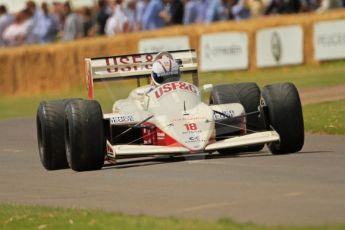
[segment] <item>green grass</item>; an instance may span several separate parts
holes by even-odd
[[[132,230],[144,229],[151,230],[160,229],[169,230],[182,229],[186,230],[190,229],[201,230],[219,230],[225,229],[234,230],[286,230],[326,230],[330,229],[335,230],[345,229],[345,225],[302,226],[298,227],[286,226],[282,227],[274,226],[270,227],[251,224],[240,224],[228,219],[223,219],[213,222],[202,220],[192,219],[162,218],[143,216],[132,216],[95,210],[68,209],[18,205],[0,204],[0,229],[84,229],[111,229]]]
[[[340,101],[329,102],[312,105],[308,105],[303,108],[304,116],[305,128],[310,132],[317,133],[334,134],[338,134],[345,135],[345,100],[338,100]]]
[[[338,85],[345,85],[345,61],[334,62],[324,63],[318,66],[301,66],[261,69],[253,72],[247,71],[223,72],[208,73],[202,74],[200,78],[202,84],[209,83],[224,83],[247,82],[249,81],[256,82],[261,86],[274,83],[283,82],[292,82],[300,89],[319,87],[326,87]]]

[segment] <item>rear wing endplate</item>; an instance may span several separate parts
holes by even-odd
[[[110,81],[128,79],[137,79],[137,84],[140,85],[140,79],[150,77],[153,61],[158,53],[142,53],[140,54],[136,54],[104,57],[88,58],[85,59],[86,74],[86,78],[89,98],[93,98],[93,82]],[[198,76],[197,72],[198,70],[195,49],[187,50],[169,51],[169,52],[180,65],[180,69],[181,73],[192,73],[193,83],[198,86]]]

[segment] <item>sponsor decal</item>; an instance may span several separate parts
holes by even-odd
[[[314,54],[316,60],[322,60],[343,59],[345,56],[345,20],[335,20],[331,21],[318,22],[314,24],[314,36],[313,40],[314,44]]]
[[[281,60],[282,50],[282,43],[279,35],[275,30],[272,34],[271,41],[271,48],[272,54],[276,62],[279,62]]]
[[[112,117],[110,118],[110,122],[112,125],[122,123],[134,122],[134,117],[130,115],[126,116],[120,116]]]
[[[192,116],[194,117],[190,116],[192,117],[183,117],[177,118],[172,120],[172,122],[185,121],[192,121],[203,120],[207,120],[207,118],[205,117],[196,117]]]
[[[205,46],[205,57],[206,59],[219,58],[225,58],[231,56],[237,56],[242,55],[243,51],[241,46],[234,44],[226,46],[217,46],[211,47],[211,45],[207,43]]]
[[[202,139],[201,140],[199,136],[191,136],[184,142],[187,144],[191,143],[205,142],[208,140]],[[198,146],[193,146],[195,147],[199,147],[200,143],[199,144]]]
[[[200,39],[200,44],[201,56],[200,67],[202,71],[226,70],[237,69],[246,69],[248,66],[248,37],[247,33],[241,32],[222,32],[218,33],[203,34]]]
[[[178,91],[182,91],[194,93],[194,94],[199,95],[199,91],[198,91],[197,87],[189,83],[183,82],[172,82],[162,85],[156,89],[155,88],[154,94],[156,98],[157,99],[161,98],[164,95],[170,92]]]
[[[284,26],[261,29],[256,32],[256,64],[259,68],[263,67],[267,67],[289,65],[302,64],[304,56],[303,53],[304,50],[303,45],[303,36],[304,36],[302,27],[298,25],[291,26]]]
[[[322,34],[317,37],[317,45],[323,46],[326,47],[330,47],[335,46],[333,47],[340,46],[344,46],[345,44],[345,32],[337,32],[333,33],[327,34]]]
[[[219,120],[228,119],[227,117],[217,113],[214,113],[213,116],[214,120]],[[233,117],[234,117],[235,112],[232,110],[229,110],[225,111],[219,111],[222,113],[228,116]]]
[[[198,134],[202,133],[202,130],[186,130],[188,131],[183,131],[182,134]]]
[[[142,63],[152,62],[154,58],[154,56],[150,54],[144,54],[142,55],[123,56],[119,57],[106,57],[105,60],[107,66],[117,65],[121,66],[121,65],[125,66],[120,68],[118,67],[113,68],[109,68],[106,70],[110,73],[121,72],[127,72],[143,70],[149,70],[152,68],[152,64],[147,64],[139,65]],[[131,66],[129,65],[134,65],[132,64],[139,64],[137,65]]]
[[[183,50],[190,49],[189,41],[189,37],[187,36],[173,36],[171,37],[163,37],[157,38],[141,39],[139,42],[139,51],[140,53],[149,52],[158,52],[176,50]]]

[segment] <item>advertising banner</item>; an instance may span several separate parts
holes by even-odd
[[[303,51],[303,31],[302,26],[290,26],[276,27],[267,29],[263,29],[259,30],[256,34],[256,61],[257,67],[271,67],[276,66],[289,65],[302,64],[304,60]]]
[[[219,33],[206,34],[201,36],[200,48],[201,52],[201,58],[200,67],[201,71],[212,71],[225,70],[248,69],[248,37],[247,33],[243,32],[223,32]]]
[[[162,37],[158,38],[142,39],[139,42],[139,53],[159,52],[163,51],[182,50],[190,49],[189,38],[188,36],[175,36],[171,37]]]
[[[314,58],[317,60],[325,60],[340,59],[345,58],[345,20],[333,20],[335,21],[319,22],[315,23],[314,26],[313,45],[314,43]]]

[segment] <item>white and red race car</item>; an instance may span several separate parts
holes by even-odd
[[[152,63],[155,59],[159,59],[162,54],[152,53],[86,59],[86,70],[89,99],[70,99],[40,102],[37,113],[37,133],[40,159],[44,167],[49,170],[63,169],[69,167],[76,171],[96,170],[102,168],[105,161],[115,164],[118,159],[147,156],[162,155],[174,155],[218,152],[224,154],[259,151],[267,144],[272,154],[281,154],[298,152],[302,149],[304,142],[304,128],[302,111],[298,91],[292,83],[284,83],[265,86],[261,91],[255,83],[246,83],[219,85],[214,86],[209,84],[199,89],[196,56],[195,50],[170,51],[173,57],[180,65],[181,74],[192,74],[193,84],[184,81],[170,82],[154,88],[147,86],[138,87],[130,93],[127,99],[115,101],[112,113],[103,114],[100,104],[93,99],[94,89],[93,85],[97,82],[124,79],[137,79],[140,85],[140,79],[150,76]],[[209,103],[204,103],[202,95],[203,91],[210,91]]]

